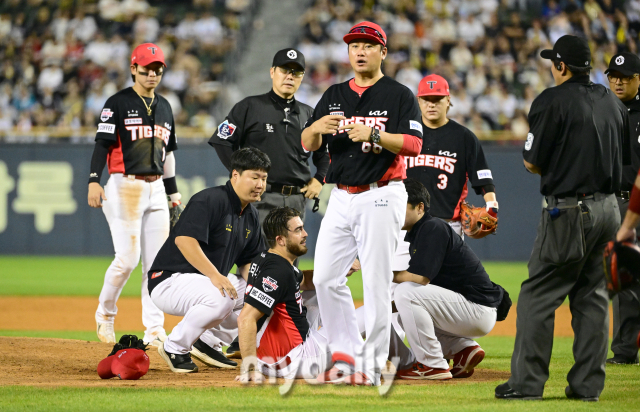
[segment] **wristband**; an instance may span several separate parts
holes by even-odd
[[[163,183],[165,188],[165,192],[169,195],[175,194],[178,192],[176,180],[175,176],[170,178],[165,178],[163,179]]]
[[[630,198],[628,206],[628,210],[629,210],[637,214],[640,214],[640,189],[636,186],[634,186],[631,192]]]

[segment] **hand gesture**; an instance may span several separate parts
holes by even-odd
[[[622,225],[617,233],[616,238],[617,242],[629,241],[633,242],[636,238],[636,232],[635,228],[631,228],[631,229],[628,228],[623,225],[623,227]]]
[[[100,184],[96,182],[90,182],[88,188],[88,202],[89,206],[94,208],[98,208],[102,207],[101,199],[102,200],[106,201],[107,199],[104,191]]]
[[[257,384],[260,384],[264,382],[264,376],[260,373],[256,371],[247,371],[249,372],[245,372],[240,375],[236,376],[235,381],[238,381],[244,384],[249,384],[249,382],[253,382]]]
[[[335,134],[338,130],[339,125],[341,120],[345,120],[347,118],[341,115],[340,115],[328,115],[323,117],[317,121],[313,123],[312,127],[314,128],[313,131],[317,134]]]
[[[227,296],[233,299],[237,299],[237,293],[234,287],[227,277],[220,275],[216,275],[210,278],[212,284],[219,290],[223,297]]]
[[[350,124],[341,126],[338,130],[348,130],[347,134],[349,138],[354,142],[370,142],[371,132],[372,134],[372,128],[369,127],[362,124]]]

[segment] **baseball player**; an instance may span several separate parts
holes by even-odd
[[[173,208],[181,206],[175,178],[175,160],[173,152],[177,149],[174,120],[171,107],[166,99],[155,93],[166,67],[162,50],[154,44],[144,43],[135,48],[131,56],[131,74],[135,85],[109,97],[101,113],[91,165],[88,192],[88,205],[97,208],[102,207],[111,231],[115,252],[115,258],[107,270],[96,313],[97,331],[98,338],[104,342],[115,343],[114,320],[117,313],[116,302],[126,282],[142,256],[142,319],[145,327],[144,342],[157,346],[167,337],[163,327],[164,315],[151,301],[147,287],[147,272],[156,255],[169,233],[169,211],[167,200],[167,193]],[[109,178],[104,190],[99,183],[105,164],[108,164]]]
[[[313,271],[301,271],[293,265],[295,259],[305,254],[307,234],[303,226],[300,212],[287,206],[271,210],[264,221],[263,227],[270,249],[262,253],[252,262],[245,294],[245,304],[238,320],[241,352],[243,359],[241,374],[235,379],[243,382],[260,381],[263,375],[282,377],[289,379],[298,378],[313,379],[331,367],[331,354],[328,348],[324,327],[319,329],[314,325],[316,308],[308,306],[300,291],[315,290],[312,279]],[[397,334],[392,332],[390,354],[399,357],[398,369],[410,368],[415,362],[415,357]],[[365,312],[360,308],[357,313],[361,317]],[[341,381],[345,381],[349,376],[343,376]],[[250,371],[255,366],[255,372]]]
[[[491,282],[489,277],[477,256],[449,224],[430,215],[430,194],[419,181],[409,178],[404,181],[408,194],[404,229],[408,231],[405,240],[410,242],[410,262],[407,270],[396,272],[393,281],[398,284],[394,293],[394,300],[409,343],[417,359],[416,363],[410,368],[398,370],[396,376],[404,379],[423,380],[438,380],[470,377],[475,367],[484,359],[485,351],[472,339],[489,334],[498,318],[498,309],[507,293],[499,286]],[[450,371],[447,359],[453,359],[453,367]],[[509,300],[505,299],[503,304],[508,305]]]
[[[215,367],[236,367],[236,363],[225,358],[223,354],[211,346],[211,329],[217,327],[234,309],[238,295],[236,288],[227,276],[233,265],[237,265],[240,276],[246,281],[251,260],[265,249],[257,211],[251,203],[258,201],[265,188],[267,176],[271,164],[267,155],[254,148],[246,148],[235,151],[231,158],[232,171],[230,180],[225,185],[203,190],[192,197],[154,261],[149,273],[149,293],[154,303],[166,313],[184,317],[157,350],[173,372],[184,373],[197,372],[198,368],[191,359],[192,354],[207,365]]]
[[[402,181],[406,176],[403,156],[417,156],[422,146],[422,129],[418,105],[410,90],[382,73],[381,65],[387,54],[387,36],[376,23],[364,22],[355,25],[344,38],[355,77],[349,81],[332,86],[323,94],[302,134],[302,143],[306,150],[314,151],[326,146],[332,158],[325,182],[335,183],[317,240],[314,277],[321,318],[333,320],[325,327],[334,367],[317,379],[322,382],[347,381],[354,384],[380,384],[380,370],[387,360],[391,322],[391,275],[393,256],[404,219],[407,195]],[[353,301],[345,278],[357,254],[360,258],[362,269],[367,337],[366,344],[358,332]]]

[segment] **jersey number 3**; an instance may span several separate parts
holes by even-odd
[[[373,153],[377,154],[381,153],[382,149],[382,147],[376,143],[364,142],[362,144],[362,150],[364,153],[368,153],[372,151],[372,146],[373,148]]]
[[[440,174],[437,178],[441,180],[440,181],[437,185],[438,188],[442,190],[443,190],[447,187],[448,177],[444,174]]]

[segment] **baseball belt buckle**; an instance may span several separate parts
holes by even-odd
[[[293,191],[293,189],[296,187],[294,186],[282,186],[281,193],[283,195],[288,196],[292,195]],[[285,192],[286,189],[288,189],[288,193]]]

